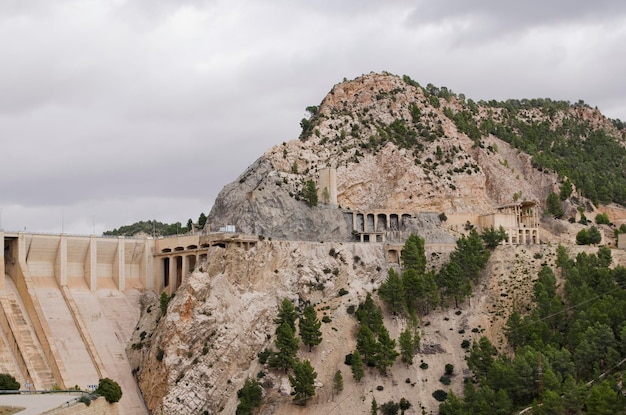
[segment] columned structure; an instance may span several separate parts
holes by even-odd
[[[360,242],[385,242],[385,236],[387,232],[400,231],[404,230],[405,226],[405,221],[413,217],[410,213],[404,212],[381,210],[373,210],[371,211],[347,211],[345,212],[352,215],[352,225],[353,233],[358,236]]]

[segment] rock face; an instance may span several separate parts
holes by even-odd
[[[135,332],[131,344],[143,342],[143,347],[129,347],[129,354],[148,407],[153,413],[197,414],[202,413],[234,413],[237,405],[237,391],[248,377],[255,377],[262,368],[256,355],[265,348],[272,346],[275,327],[273,322],[278,305],[285,297],[298,304],[302,301],[318,304],[319,316],[328,315],[339,326],[324,324],[325,338],[340,336],[345,344],[352,342],[350,329],[335,330],[353,319],[345,312],[348,304],[357,305],[359,297],[377,285],[387,275],[384,253],[377,244],[343,244],[265,241],[248,251],[235,247],[210,249],[207,263],[191,276],[177,292],[164,316],[160,317],[158,301],[154,298],[145,305],[151,310]],[[326,349],[320,361],[337,366],[344,356],[341,351]],[[289,395],[282,395],[276,391],[269,391],[276,403],[289,402]],[[268,375],[268,380],[278,387],[287,377]],[[336,294],[340,287],[349,292],[340,298]],[[317,379],[329,385],[329,380]]]
[[[453,363],[460,373],[467,369],[459,343],[471,337],[469,327],[483,327],[488,335],[498,336],[506,313],[500,291],[512,280],[532,291],[527,265],[506,270],[506,259],[537,264],[532,258],[553,256],[554,245],[503,248],[500,260],[495,254],[484,281],[462,314],[447,310],[430,317],[423,327],[424,351],[411,367],[396,363],[388,377],[369,376],[361,383],[354,382],[343,358],[355,348],[356,322],[348,311],[383,282],[390,266],[382,243],[355,243],[351,211],[383,211],[409,213],[400,230],[386,233],[387,241],[402,243],[411,231],[426,238],[428,266],[436,269],[454,247],[455,238],[442,227],[440,214],[491,213],[496,206],[518,200],[544,202],[549,192],[558,191],[558,179],[553,173],[534,170],[531,158],[489,133],[477,134],[451,119],[470,105],[452,95],[442,99],[408,79],[385,74],[372,74],[336,85],[318,107],[311,108],[312,118],[303,121],[302,137],[271,148],[237,179],[221,191],[207,220],[213,229],[234,224],[238,231],[264,237],[252,249],[210,247],[207,259],[181,286],[162,317],[157,296],[145,297],[141,321],[127,350],[148,408],[155,414],[201,414],[235,413],[238,392],[247,377],[257,378],[264,388],[264,402],[260,414],[325,413],[366,413],[374,396],[379,403],[405,396],[413,402],[415,410],[436,411],[437,402],[431,397],[446,363]],[[326,315],[322,342],[311,354],[302,346],[298,357],[309,360],[318,373],[315,401],[302,411],[291,404],[288,376],[266,368],[259,362],[258,353],[273,346],[276,310],[284,297],[298,304],[313,303],[320,319]],[[318,206],[309,206],[301,197],[305,181],[319,181],[322,169],[331,167],[336,173],[336,205],[321,199]],[[607,127],[607,120],[590,108],[575,108],[550,115],[552,122],[561,122],[565,116],[577,116],[595,126]],[[576,230],[561,221],[544,225],[545,241],[564,243],[573,240]],[[502,109],[474,105],[470,113],[475,125],[505,117]],[[337,403],[331,387],[335,371],[342,370],[346,390]],[[407,321],[387,315],[385,323],[394,339],[406,327]],[[549,116],[532,109],[519,111],[529,123]],[[419,369],[420,357],[428,360],[433,373]],[[462,391],[462,376],[451,387],[456,392]],[[612,211],[612,219],[621,215]]]
[[[214,228],[234,224],[240,231],[288,240],[349,241],[352,236],[352,225],[341,209],[403,211],[416,215],[424,212],[489,214],[497,206],[519,200],[530,200],[542,203],[550,192],[558,189],[558,177],[552,173],[539,171],[534,168],[530,157],[491,134],[482,135],[479,141],[460,130],[449,116],[461,112],[467,105],[454,96],[444,99],[430,94],[420,87],[399,77],[385,74],[371,74],[335,86],[306,123],[302,138],[272,147],[234,182],[226,186],[220,193],[209,216],[209,222]],[[336,168],[337,206],[323,204],[310,208],[301,198],[302,185],[308,180],[318,180],[321,168]],[[504,117],[502,108],[476,107],[473,122],[477,125],[486,120],[498,120]],[[574,115],[601,125],[595,110],[578,108]],[[520,116],[536,122],[547,118],[546,114],[531,109],[522,111]],[[610,123],[605,119],[603,126],[610,129]]]

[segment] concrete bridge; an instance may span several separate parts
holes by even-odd
[[[234,247],[250,248],[257,243],[259,237],[226,232],[218,233],[185,235],[166,238],[139,238],[56,235],[0,231],[0,238],[3,248],[0,255],[0,373],[10,373],[25,387],[36,389],[68,388],[76,386],[84,390],[105,376],[114,379],[123,387],[122,412],[129,414],[148,414],[132,376],[132,370],[126,358],[125,348],[139,318],[139,294],[145,290],[173,293],[199,262],[206,261],[208,249]]]

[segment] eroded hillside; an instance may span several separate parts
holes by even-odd
[[[564,179],[549,169],[537,170],[532,157],[494,135],[501,128],[511,128],[511,112],[504,107],[480,105],[453,94],[422,87],[409,79],[386,74],[371,74],[335,86],[318,107],[309,107],[311,117],[302,121],[302,137],[273,147],[219,194],[208,220],[213,229],[232,224],[241,232],[257,235],[261,241],[249,250],[232,246],[210,248],[207,259],[179,289],[162,318],[157,297],[145,298],[141,320],[128,351],[148,407],[155,413],[198,414],[235,413],[238,392],[247,377],[259,379],[265,389],[261,414],[287,414],[366,413],[374,397],[378,403],[406,398],[414,405],[407,413],[421,413],[420,407],[435,414],[439,405],[431,393],[443,387],[439,381],[448,363],[456,368],[448,389],[460,393],[464,377],[469,375],[462,343],[486,335],[503,351],[508,352],[502,329],[511,309],[532,309],[533,282],[542,266],[554,267],[558,244],[595,253],[596,248],[575,248],[575,234],[586,225],[543,218],[537,245],[503,246],[496,248],[473,293],[459,308],[439,308],[420,318],[422,345],[411,366],[397,361],[386,377],[371,368],[361,382],[354,381],[344,359],[355,348],[357,324],[349,310],[381,286],[390,267],[400,267],[389,259],[383,243],[356,243],[349,211],[411,212],[406,229],[425,237],[428,268],[438,269],[450,253],[458,236],[446,224],[445,215],[491,213],[499,205],[524,200],[536,202],[541,213],[548,193],[558,192]],[[318,374],[315,397],[305,409],[292,405],[288,375],[261,364],[257,354],[274,345],[276,310],[284,297],[299,305],[314,304],[318,317],[327,320],[322,326],[323,340],[311,353],[301,345],[298,356],[310,360]],[[545,109],[529,106],[515,109],[518,121],[530,125],[545,123],[557,129],[575,117],[591,131],[601,128],[619,137],[611,122],[589,107],[558,105]],[[317,206],[309,206],[303,199],[303,187],[307,180],[318,180],[320,171],[330,166],[336,170],[336,204],[321,200]],[[579,205],[592,218],[596,208],[575,191],[562,202],[567,216],[577,217]],[[385,314],[385,324],[394,340],[407,325],[405,318]],[[331,380],[338,369],[343,373],[344,391],[335,396]],[[614,205],[609,211],[613,222],[625,221],[624,210]],[[604,243],[615,244],[612,226],[603,225]],[[623,252],[615,250],[614,263],[625,265]]]

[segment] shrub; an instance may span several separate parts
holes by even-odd
[[[441,376],[439,380],[442,384],[446,385],[450,385],[451,381],[450,377],[446,376]]]
[[[439,389],[432,393],[432,395],[437,401],[442,402],[446,400],[447,398],[447,392],[446,392],[443,390]]]
[[[596,214],[595,221],[598,224],[610,224],[610,221],[608,215],[605,213],[601,213],[597,215]]]
[[[462,341],[461,346],[461,347],[465,349],[469,348],[471,344],[469,340],[466,339]]]
[[[162,315],[165,315],[167,311],[168,303],[169,305],[170,298],[166,292],[164,291],[163,291],[160,296],[160,307]]]
[[[345,288],[341,288],[338,292],[338,296],[343,296],[347,294],[348,294],[348,292]]]
[[[90,406],[91,402],[91,400],[88,396],[84,395],[82,395],[78,400],[78,402],[84,403],[86,406]]]
[[[158,349],[157,355],[156,357],[157,361],[161,362],[163,360],[164,356],[164,351],[162,349]]]
[[[454,366],[451,364],[446,364],[445,367],[445,374],[449,376],[453,374],[454,370]]]
[[[422,369],[427,369],[429,367],[427,363],[423,362],[422,362],[419,367]]]
[[[265,349],[257,354],[257,356],[259,359],[259,363],[261,364],[265,364],[270,356],[271,355],[271,351],[266,348],[267,349]]]
[[[122,391],[120,385],[116,382],[108,378],[100,379],[98,387],[95,392],[100,395],[104,397],[109,403],[113,403],[117,402],[121,399],[122,395]]]
[[[19,390],[20,388],[20,383],[16,381],[15,377],[11,375],[6,373],[2,373],[1,375],[0,373],[0,390]]]

